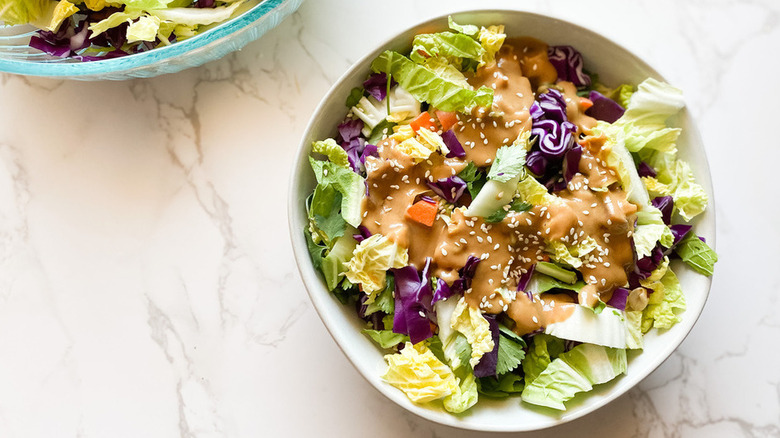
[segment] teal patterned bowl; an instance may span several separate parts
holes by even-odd
[[[171,45],[124,57],[90,62],[84,62],[52,57],[27,46],[34,29],[28,26],[18,26],[0,27],[0,72],[46,77],[81,80],[120,80],[149,77],[170,73],[174,73],[218,59],[233,51],[238,50],[276,26],[299,7],[304,0],[265,0],[245,13],[189,39]]]

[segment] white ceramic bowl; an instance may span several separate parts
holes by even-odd
[[[294,251],[299,270],[314,306],[325,325],[343,352],[368,382],[384,395],[402,407],[424,418],[454,427],[484,431],[528,431],[542,429],[573,420],[607,404],[626,392],[656,369],[681,343],[692,328],[703,308],[709,291],[711,280],[694,272],[681,264],[673,265],[685,292],[688,306],[682,321],[663,334],[654,330],[646,335],[644,352],[630,353],[627,373],[611,382],[597,387],[591,392],[579,395],[567,404],[567,410],[562,413],[521,403],[520,399],[492,400],[484,397],[465,415],[456,416],[441,410],[413,403],[400,391],[380,380],[385,368],[382,351],[360,331],[364,326],[352,305],[342,305],[329,293],[321,276],[313,267],[308,253],[303,231],[306,224],[305,200],[316,184],[307,160],[312,141],[335,136],[337,126],[346,114],[345,99],[351,89],[361,83],[369,72],[370,62],[384,50],[393,49],[403,53],[409,53],[413,36],[419,33],[446,30],[448,17],[442,16],[420,24],[383,43],[359,61],[339,79],[319,104],[304,134],[296,159],[289,195],[289,223]],[[521,11],[491,10],[460,13],[452,16],[457,22],[481,25],[505,24],[508,36],[533,36],[552,45],[571,44],[582,53],[588,70],[598,73],[601,82],[613,87],[625,82],[637,84],[648,77],[663,79],[653,68],[623,47],[583,27],[554,18]],[[681,158],[691,162],[697,180],[710,196],[710,207],[696,220],[695,231],[714,247],[715,239],[715,218],[710,175],[704,148],[690,115],[685,109],[672,123],[684,129],[678,143]]]

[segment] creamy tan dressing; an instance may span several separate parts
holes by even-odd
[[[614,289],[627,284],[627,272],[633,265],[633,254],[630,239],[637,207],[627,201],[617,182],[616,173],[606,165],[604,158],[608,152],[603,138],[589,137],[580,143],[583,148],[579,171],[564,190],[557,193],[557,202],[547,206],[533,206],[528,212],[510,212],[502,222],[487,224],[482,218],[465,216],[463,210],[442,211],[443,201],[428,187],[427,182],[455,175],[470,161],[481,167],[489,166],[499,148],[512,143],[522,131],[531,128],[529,109],[534,100],[534,90],[554,84],[558,76],[547,58],[547,44],[530,38],[508,40],[497,55],[495,63],[480,70],[468,80],[475,87],[485,85],[496,91],[491,112],[476,108],[470,115],[460,115],[458,124],[453,129],[466,152],[466,160],[445,158],[439,153],[433,153],[429,159],[418,162],[396,149],[394,139],[384,140],[379,146],[379,157],[366,160],[368,195],[363,202],[363,225],[373,233],[381,233],[409,250],[409,263],[420,270],[429,256],[432,260],[432,274],[450,284],[459,277],[458,271],[471,255],[481,258],[469,290],[464,295],[469,305],[491,314],[504,313],[515,322],[515,331],[521,334],[529,333],[566,318],[571,314],[576,302],[593,307],[600,299],[606,302]],[[519,278],[537,262],[550,260],[545,250],[549,241],[559,241],[569,246],[584,241],[588,235],[595,241],[595,249],[585,256],[580,271],[586,284],[576,299],[566,294],[542,294],[531,301],[523,291],[516,292]],[[588,132],[596,121],[582,113],[574,86],[566,81],[553,85],[563,92],[567,102],[567,115],[580,132]],[[439,202],[440,211],[433,225],[429,227],[412,220],[405,211],[424,194]]]

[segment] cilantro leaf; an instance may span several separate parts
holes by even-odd
[[[392,133],[392,127],[396,125],[396,124],[385,119],[376,125],[373,129],[367,141],[370,145],[371,144],[375,145],[379,143],[386,134],[388,135]]]
[[[323,253],[327,248],[321,245],[315,244],[308,230],[305,230],[304,233],[307,243],[307,247],[309,252],[315,269],[319,270],[322,264],[323,257]]]
[[[486,173],[480,170],[473,162],[469,162],[467,166],[457,175],[467,183],[467,187],[472,199],[474,199],[487,181]]]
[[[485,217],[485,222],[490,223],[500,222],[505,218],[509,211],[521,212],[528,211],[533,205],[524,202],[519,198],[514,200],[508,209],[501,208],[489,216]]]
[[[368,304],[365,314],[370,315],[378,311],[381,311],[389,315],[394,312],[394,301],[393,292],[395,288],[395,283],[393,275],[387,275],[385,288],[380,292],[378,294],[376,298],[372,303]]]
[[[492,165],[488,173],[488,178],[500,182],[505,182],[510,180],[523,172],[524,172],[525,160],[527,151],[523,146],[505,146],[498,149],[495,160]]]
[[[525,343],[522,338],[505,327],[499,324],[500,335],[499,338],[498,359],[496,369],[496,373],[499,375],[505,374],[517,368],[521,363],[525,356]]]

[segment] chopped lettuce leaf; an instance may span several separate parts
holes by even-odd
[[[336,240],[331,250],[322,260],[322,271],[329,289],[331,291],[335,290],[344,277],[347,270],[346,266],[348,261],[352,258],[353,253],[357,245],[357,241],[353,237],[352,231],[357,231],[353,228],[349,227],[346,234]]]
[[[94,38],[110,29],[117,27],[125,22],[129,22],[140,17],[142,13],[136,10],[131,10],[133,11],[117,12],[98,22],[89,25],[90,34],[90,38]]]
[[[491,89],[485,87],[475,90],[463,87],[439,76],[429,68],[417,64],[397,52],[385,51],[372,64],[372,70],[377,73],[384,72],[390,74],[400,85],[411,93],[417,100],[426,102],[443,111],[450,111],[469,112],[474,106],[490,107],[492,103],[493,93]]]
[[[105,0],[84,0],[83,2],[87,8],[93,11],[99,11],[108,6],[109,6],[109,2]]]
[[[651,197],[655,198],[656,197],[669,196],[673,195],[670,187],[660,182],[654,177],[641,177],[642,181]]]
[[[458,386],[453,392],[442,400],[445,410],[451,413],[461,413],[467,410],[476,404],[478,400],[478,389],[476,379],[473,373],[470,369],[464,369],[459,372],[455,372],[456,378],[458,382]]]
[[[312,145],[312,152],[326,156],[330,162],[345,168],[349,168],[349,164],[347,152],[331,138],[321,141],[315,141]]]
[[[663,287],[655,287],[653,293],[649,295],[649,299],[647,307],[643,310],[642,327],[642,331],[646,333],[653,327],[661,329],[668,329],[681,320],[679,313],[683,311],[686,307],[685,299],[679,282],[676,276],[671,269],[668,269],[660,282]]]
[[[649,164],[658,171],[657,180],[668,187],[669,193],[674,199],[674,204],[681,217],[688,221],[704,211],[708,203],[708,197],[702,186],[696,183],[690,166],[687,162],[678,159],[674,156],[669,154],[655,153],[645,157]]]
[[[691,232],[684,238],[680,242],[674,250],[681,258],[687,264],[696,271],[705,276],[712,276],[714,272],[714,265],[718,260],[717,254],[704,242],[699,239],[695,234]]]
[[[650,205],[650,198],[640,177],[633,159],[625,144],[625,139],[620,130],[613,125],[603,121],[599,121],[593,131],[594,135],[599,135],[603,134],[607,136],[607,140],[605,146],[609,152],[606,158],[607,165],[616,171],[621,185],[626,193],[627,199],[632,202],[641,207]]]
[[[448,18],[448,22],[449,28],[456,31],[471,37],[476,37],[479,31],[479,27],[475,25],[461,25],[457,23],[453,20],[451,16]]]
[[[577,277],[576,273],[549,262],[538,262],[535,266],[536,272],[553,278],[572,285],[577,282]]]
[[[499,50],[503,44],[506,37],[504,33],[504,25],[500,25],[496,26],[481,27],[478,37],[479,40],[485,50],[484,54],[479,65],[482,66],[491,63],[495,60],[495,55]]]
[[[450,152],[442,138],[439,134],[428,129],[420,129],[417,133],[417,138],[421,143],[425,144],[427,148],[435,150],[439,150],[444,156]]]
[[[533,404],[561,410],[565,410],[564,403],[574,397],[575,393],[592,390],[592,385],[606,383],[626,371],[627,365],[626,353],[624,349],[617,349],[588,344],[581,344],[562,354],[545,368],[541,374],[531,382],[526,384],[522,394],[523,401]]]
[[[684,107],[681,90],[653,79],[648,79],[639,85],[638,91],[634,93],[624,115],[613,124],[599,122],[593,133],[605,133],[608,137],[612,150],[607,160],[608,164],[617,170],[622,184],[628,195],[629,200],[641,206],[647,205],[645,200],[648,189],[653,193],[673,196],[675,205],[680,215],[687,221],[704,211],[708,201],[708,197],[701,186],[695,182],[690,166],[684,161],[678,159],[676,144],[680,129],[667,127],[666,120]],[[640,180],[635,171],[630,152],[638,153],[640,159],[644,160],[658,172],[657,179]]]
[[[346,229],[346,223],[339,213],[341,206],[342,195],[332,185],[326,184],[318,184],[311,198],[311,204],[309,208],[309,216],[310,228],[313,240],[317,243],[323,241],[329,248],[337,238],[343,236]]]
[[[543,293],[555,288],[566,289],[578,292],[586,285],[583,281],[576,281],[576,273],[574,277],[575,282],[573,284],[567,283],[553,277],[543,274],[539,269],[540,265],[536,264],[536,269],[531,279],[528,284],[526,291],[536,295]]]
[[[31,24],[42,29],[47,30],[52,32],[56,32],[64,21],[69,17],[78,12],[78,7],[66,0],[48,2],[48,6],[42,15],[36,20],[31,21]]]
[[[559,263],[570,266],[576,269],[582,266],[584,258],[598,247],[598,243],[591,236],[587,236],[575,245],[567,245],[560,241],[550,241],[547,245],[547,250],[550,254],[551,259]]]
[[[613,92],[614,100],[624,108],[628,106],[631,98],[635,91],[633,86],[629,84],[622,84]]]
[[[412,344],[407,342],[402,351],[396,354],[385,355],[385,359],[388,364],[388,369],[382,377],[385,381],[403,391],[412,402],[423,403],[443,398],[458,390],[458,383],[450,368],[439,360],[424,343]]]
[[[544,333],[563,339],[617,348],[626,348],[626,323],[621,312],[616,309],[608,308],[599,313],[594,312],[594,310],[581,305],[573,305],[573,311],[569,317],[562,321],[548,324]]]
[[[408,256],[407,249],[400,246],[382,234],[374,234],[357,245],[352,257],[347,264],[346,277],[350,282],[361,285],[363,290],[368,296],[367,305],[376,299],[378,293],[384,289],[386,284],[386,271],[392,268],[402,268],[408,264]]]
[[[547,206],[551,205],[557,201],[556,196],[549,193],[544,185],[528,174],[526,176],[518,181],[516,190],[520,197],[525,202],[534,205]]]
[[[434,305],[439,329],[438,337],[441,341],[443,345],[443,355],[447,362],[453,370],[458,370],[462,368],[469,368],[469,363],[471,356],[471,347],[465,336],[452,328],[451,323],[453,314],[458,305],[458,300],[453,297],[437,301]]]
[[[666,225],[662,223],[660,224],[651,224],[637,225],[634,232],[633,237],[636,251],[638,258],[649,256],[659,240],[664,239],[664,246],[670,247],[673,242],[673,236]],[[668,237],[672,237],[670,243]]]
[[[482,45],[469,36],[460,33],[446,32],[441,32],[433,34],[420,34],[416,35],[413,42],[413,47],[410,56],[411,60],[419,64],[423,63],[430,58],[439,57],[445,59],[448,63],[460,68],[461,66],[461,59],[467,59],[480,60],[484,54],[485,50]]]
[[[458,300],[451,297],[449,298],[445,298],[434,303],[434,308],[437,320],[436,322],[439,328],[438,336],[444,346],[450,343],[451,337],[455,335],[456,331],[450,326],[452,315],[456,308]],[[459,367],[450,363],[455,368]]]
[[[636,92],[632,95],[625,114],[618,122],[619,123],[628,121],[645,125],[665,125],[666,120],[673,115],[679,112],[685,105],[681,90],[670,85],[652,78],[649,78],[638,85]]]
[[[527,383],[521,395],[523,401],[536,405],[562,410],[566,410],[563,402],[572,399],[576,393],[591,390],[593,385],[567,362],[559,358],[555,360],[535,379],[531,383]]]
[[[415,117],[421,113],[420,107],[420,103],[414,96],[401,86],[396,86],[390,90],[386,100],[382,102],[378,101],[374,96],[361,97],[355,105],[351,109],[353,113],[364,122],[363,134],[369,138],[369,143],[376,144],[376,139],[374,133],[375,129],[384,124],[386,128],[389,127],[386,119],[392,114],[399,114],[403,113],[406,117]]]
[[[0,0],[0,21],[2,21],[7,25],[21,25],[42,20],[52,6],[56,2],[49,0]]]
[[[465,298],[461,297],[452,315],[450,327],[465,335],[472,350],[471,357],[469,362],[472,368],[476,365],[484,354],[490,352],[494,349],[494,344],[488,321],[484,318],[479,310],[472,307],[466,303]]]
[[[364,179],[359,175],[346,168],[331,162],[316,160],[310,157],[309,158],[310,163],[319,184],[330,184],[342,194],[341,214],[346,222],[355,227],[359,226],[362,219],[361,214],[361,203],[365,190]]]
[[[525,375],[525,383],[527,385],[534,381],[550,363],[564,351],[564,341],[546,334],[537,334],[532,338],[533,340],[529,349],[528,353],[522,363],[523,370]]]
[[[674,236],[668,226],[664,223],[662,212],[653,205],[649,205],[637,212],[637,225],[634,230],[633,237],[636,252],[638,257],[641,258],[650,255],[657,242],[660,242],[664,247],[669,248],[674,244]]]
[[[125,3],[125,9],[149,10],[158,9],[164,9],[169,7],[173,0],[121,0],[121,3]]]
[[[452,334],[443,346],[443,350],[444,356],[452,369],[457,370],[463,368],[471,369],[470,362],[472,354],[472,349],[467,338],[461,333],[456,331],[452,331]]]
[[[156,40],[161,21],[159,18],[152,16],[141,16],[141,17],[129,25],[127,31],[127,42],[132,43],[140,41],[154,41]]]
[[[681,132],[680,128],[670,128],[665,125],[638,125],[632,122],[621,125],[622,132],[626,147],[631,152],[638,152],[644,150],[655,150],[664,152],[677,153],[676,142]]]
[[[557,241],[552,241],[547,244],[547,251],[550,255],[550,258],[556,262],[570,266],[576,269],[581,268],[582,262],[579,258],[572,255],[567,246],[563,242]]]
[[[405,154],[415,159],[415,162],[419,162],[428,159],[431,154],[436,150],[427,143],[423,143],[414,138],[410,138],[396,145],[396,149]]]
[[[358,100],[357,104],[352,107],[352,112],[365,123],[365,129],[372,129],[385,120],[388,114],[387,112],[386,105],[378,101],[373,96],[363,97]]]
[[[401,343],[409,342],[409,336],[395,333],[391,330],[380,330],[364,329],[363,332],[384,349],[390,349]]]
[[[498,398],[505,398],[515,394],[521,393],[524,387],[524,380],[522,376],[512,373],[507,373],[497,378],[493,376],[490,376],[478,379],[479,392],[489,397]]]
[[[490,215],[507,204],[513,199],[518,182],[523,175],[519,174],[508,180],[503,182],[493,179],[489,179],[481,188],[479,192],[465,212],[465,215],[473,217],[486,217]]]
[[[213,24],[228,20],[239,6],[243,5],[243,1],[236,1],[228,6],[224,6],[211,8],[171,8],[152,10],[148,10],[148,13],[162,20],[174,22],[180,25],[191,26]]]
[[[643,349],[643,334],[641,328],[643,311],[630,311],[626,310],[624,314],[626,321],[626,349]]]

